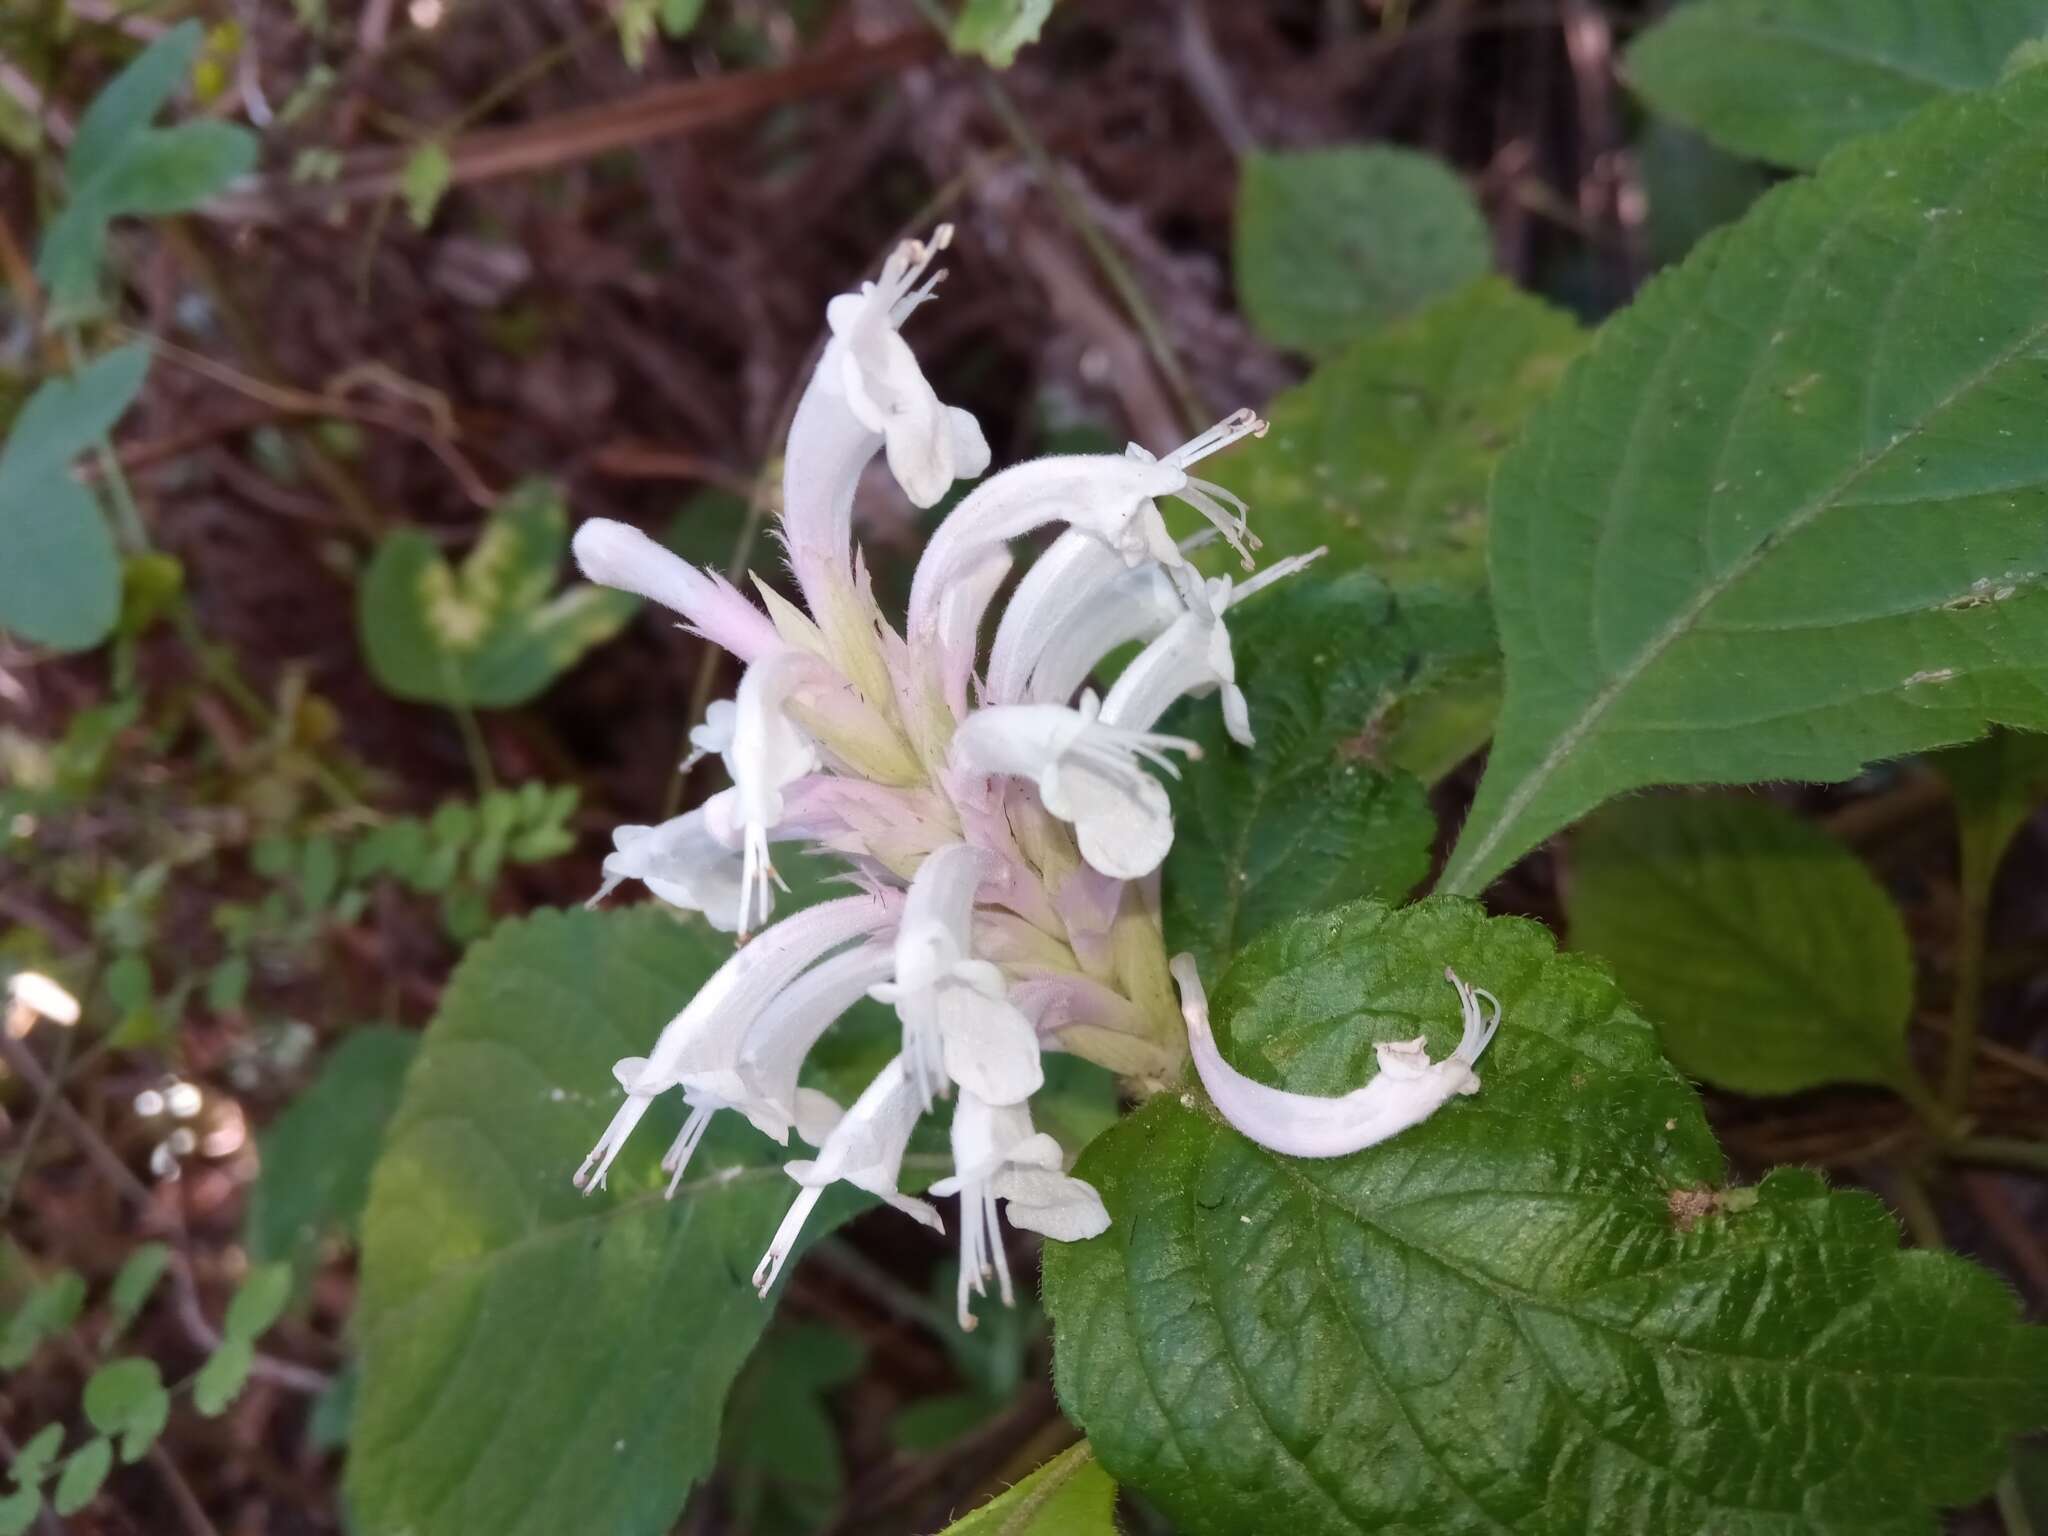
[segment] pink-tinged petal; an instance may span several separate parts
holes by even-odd
[[[590,519],[577,529],[571,546],[580,569],[592,582],[643,596],[682,616],[691,630],[749,664],[782,646],[769,619],[721,576],[696,568],[634,527],[608,519]]]

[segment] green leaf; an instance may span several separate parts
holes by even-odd
[[[1455,173],[1433,157],[1386,145],[1277,153],[1256,151],[1243,161],[1236,214],[1234,260],[1239,298],[1256,329],[1271,342],[1319,355],[1328,354],[1474,281],[1491,266],[1491,236],[1472,197]]]
[[[1830,150],[1851,139],[1886,130],[1930,101],[1992,85],[2012,51],[2048,31],[2048,0],[1752,0],[1693,0],[1641,35],[1624,56],[1629,81],[1656,109],[1684,121],[1727,149],[1794,168],[1812,168]]]
[[[29,1531],[42,1507],[42,1501],[39,1489],[26,1485],[0,1497],[0,1536],[20,1536]]]
[[[255,1265],[246,1275],[229,1305],[222,1329],[225,1339],[254,1342],[278,1320],[289,1301],[292,1289],[292,1276],[289,1264],[273,1262]]]
[[[254,1343],[251,1338],[227,1338],[205,1362],[193,1382],[193,1403],[200,1413],[208,1417],[218,1417],[238,1397],[245,1386],[254,1362]]]
[[[66,1268],[34,1289],[8,1320],[4,1332],[0,1332],[0,1369],[14,1371],[26,1363],[43,1341],[67,1329],[75,1322],[84,1303],[86,1287],[80,1274]]]
[[[121,1461],[130,1465],[140,1459],[161,1434],[169,1415],[170,1401],[155,1361],[139,1358],[115,1360],[98,1368],[87,1381],[83,1394],[83,1406],[89,1423],[104,1436],[119,1440]]]
[[[647,906],[615,912],[551,912],[502,925],[463,960],[421,1045],[374,1177],[365,1225],[359,1325],[365,1370],[348,1466],[348,1496],[363,1529],[429,1536],[539,1536],[569,1529],[646,1536],[668,1530],[690,1486],[710,1465],[725,1393],[770,1316],[748,1279],[795,1192],[779,1165],[786,1153],[731,1115],[718,1117],[677,1200],[664,1201],[660,1158],[683,1118],[673,1096],[655,1105],[612,1170],[607,1190],[582,1197],[570,1177],[620,1102],[610,1064],[642,1052],[731,949],[730,939]],[[843,1190],[830,1196],[806,1228],[816,1236],[858,1207]]]
[[[446,148],[438,142],[428,142],[417,148],[405,161],[400,178],[400,191],[405,201],[409,217],[415,228],[424,229],[430,224],[441,200],[452,183],[453,165]]]
[[[204,27],[199,21],[188,19],[165,31],[104,87],[80,120],[65,165],[66,176],[74,189],[92,181],[117,160],[130,141],[145,129],[189,77],[204,41]]]
[[[87,1442],[66,1459],[56,1485],[51,1502],[58,1515],[67,1518],[83,1509],[97,1494],[111,1471],[113,1462],[113,1446],[107,1438],[99,1437]]]
[[[124,1262],[109,1290],[107,1301],[108,1319],[101,1337],[102,1348],[109,1346],[132,1324],[152,1295],[170,1260],[170,1249],[162,1242],[146,1242],[136,1247]]]
[[[460,568],[451,568],[428,535],[412,528],[386,536],[373,557],[359,592],[358,626],[371,668],[384,688],[400,698],[454,706],[511,707],[533,698],[589,649],[614,635],[638,609],[637,598],[582,583],[551,597],[567,538],[567,510],[558,487],[530,480],[506,495]]]
[[[1495,466],[1534,406],[1554,390],[1566,364],[1584,345],[1584,334],[1572,319],[1496,278],[1485,278],[1395,327],[1366,337],[1321,365],[1307,381],[1271,403],[1269,433],[1216,461],[1215,477],[1250,503],[1255,526],[1270,553],[1285,556],[1326,544],[1333,571],[1367,564],[1395,585],[1429,579],[1477,589],[1485,580],[1486,494]]]
[[[822,1397],[858,1376],[865,1352],[861,1341],[822,1324],[802,1323],[769,1330],[733,1390],[724,1423],[720,1454],[737,1529],[759,1534],[766,1528],[810,1532],[826,1523],[840,1499],[844,1484],[838,1432]]]
[[[1961,882],[1970,900],[1988,900],[1994,877],[2010,843],[2035,809],[2048,800],[2048,736],[2001,730],[1978,742],[1931,759],[1949,782],[1959,823],[1961,854]]]
[[[62,1446],[64,1435],[63,1427],[58,1424],[47,1424],[22,1444],[8,1470],[10,1477],[16,1486],[24,1488],[37,1484],[54,1461]]]
[[[326,1059],[317,1078],[265,1132],[261,1140],[262,1166],[249,1204],[243,1240],[253,1262],[307,1261],[324,1238],[337,1231],[353,1239],[368,1197],[370,1178],[385,1127],[398,1103],[403,1079],[417,1046],[417,1036],[390,1026],[354,1029]]]
[[[1646,126],[1636,152],[1647,207],[1644,224],[1650,261],[1659,268],[1682,259],[1707,234],[1740,218],[1772,183],[1769,173],[1754,162],[1728,155],[1702,137],[1668,119],[1657,118]]]
[[[1996,92],[1938,103],[1894,134],[1845,146],[1815,178],[1780,188],[1607,324],[1495,478],[1490,556],[1508,685],[1488,771],[1441,888],[1471,894],[1525,850],[1604,799],[1645,784],[1849,778],[1867,761],[1975,738],[1991,723],[2048,725],[2048,459],[2038,425],[2048,392],[2038,361],[2048,326],[2048,72],[2027,72]]]
[[[701,18],[705,0],[660,0],[658,17],[663,34],[672,39],[689,35]]]
[[[1665,1050],[1684,1072],[1748,1094],[1783,1094],[1838,1081],[1916,1088],[1905,1042],[1913,999],[1912,959],[1899,910],[1861,862],[1826,834],[1773,802],[1727,796],[1634,798],[1605,808],[1574,838],[1570,904],[1572,945],[1609,963],[1626,994],[1656,1020]]]
[[[119,559],[106,522],[92,495],[71,478],[70,461],[108,432],[138,394],[150,360],[146,346],[136,344],[107,353],[69,378],[54,378],[41,385],[18,413],[0,455],[0,544],[9,554],[0,564],[0,624],[31,641],[61,650],[81,650],[96,645],[111,632],[120,612],[121,578]]]
[[[1098,1462],[1089,1443],[1083,1440],[1051,1459],[988,1504],[948,1526],[940,1536],[1117,1536],[1114,1515],[1117,1487]]]
[[[1371,1078],[1374,1042],[1424,1035],[1439,1059],[1459,1036],[1445,965],[1499,995],[1505,1019],[1479,1070],[1484,1085],[1406,1133],[1347,1158],[1307,1161],[1273,1155],[1239,1136],[1192,1096],[1160,1095],[1093,1145],[1075,1171],[1100,1189],[1113,1225],[1089,1243],[1045,1245],[1045,1292],[1056,1327],[1056,1385],[1112,1477],[1147,1494],[1186,1536],[1266,1531],[1335,1536],[1382,1530],[1632,1536],[1647,1531],[1849,1536],[1930,1531],[1932,1507],[1979,1497],[2002,1469],[2007,1436],[2048,1412],[2048,1341],[2020,1323],[2006,1285],[1945,1252],[1899,1252],[1896,1225],[1872,1196],[1830,1192],[1814,1173],[1780,1170],[1751,1190],[1721,1191],[1723,1163],[1694,1095],[1661,1057],[1652,1031],[1593,962],[1557,952],[1540,926],[1439,897],[1400,911],[1362,902],[1276,928],[1245,949],[1213,992],[1219,1037],[1240,1068],[1297,1092],[1342,1093]]]
[[[1167,728],[1197,740],[1203,751],[1170,786],[1177,831],[1163,874],[1164,917],[1169,948],[1192,950],[1212,968],[1253,935],[1295,913],[1366,894],[1398,898],[1427,874],[1435,822],[1420,784],[1374,767],[1374,725],[1427,666],[1439,644],[1456,631],[1466,610],[1432,596],[1398,599],[1366,571],[1319,582],[1312,570],[1231,614],[1232,646],[1258,744],[1248,751],[1227,738],[1216,698],[1190,701],[1170,716]]]
[[[950,43],[956,53],[979,57],[998,68],[1009,68],[1020,48],[1036,41],[1053,8],[1054,0],[966,0],[951,32]]]

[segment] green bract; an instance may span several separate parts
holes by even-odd
[[[1947,1254],[1899,1251],[1895,1224],[1873,1197],[1830,1192],[1813,1173],[1780,1171],[1752,1189],[1723,1188],[1723,1163],[1692,1092],[1660,1056],[1652,1030],[1595,964],[1557,952],[1541,927],[1438,898],[1398,912],[1367,902],[1293,920],[1249,945],[1214,990],[1221,1037],[1240,1067],[1294,1091],[1341,1093],[1371,1076],[1372,1042],[1426,1034],[1435,1056],[1456,1036],[1444,965],[1499,994],[1506,1020],[1481,1067],[1482,1089],[1399,1137],[1344,1159],[1300,1162],[1261,1150],[1222,1124],[1194,1097],[1163,1095],[1094,1144],[1076,1171],[1099,1185],[1114,1222],[1104,1237],[1045,1253],[1059,1390],[1112,1476],[1151,1497],[1188,1536],[1275,1530],[1306,1536],[1373,1531],[1603,1533],[1741,1531],[1748,1535],[1927,1531],[1931,1507],[1977,1498],[2003,1467],[2006,1437],[2048,1409],[2048,1340],[2022,1325],[2002,1284]]]

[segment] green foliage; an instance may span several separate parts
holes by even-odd
[[[1328,545],[1332,570],[1368,565],[1396,586],[1420,579],[1476,588],[1485,582],[1486,494],[1495,466],[1534,406],[1553,391],[1566,365],[1584,346],[1584,334],[1570,318],[1497,278],[1486,278],[1393,327],[1368,335],[1322,364],[1306,382],[1276,399],[1269,408],[1270,432],[1216,461],[1215,477],[1249,502],[1268,550],[1283,555]],[[1225,556],[1210,556],[1211,569],[1222,570]]]
[[[102,1435],[119,1443],[120,1461],[131,1464],[140,1459],[156,1441],[168,1419],[170,1401],[155,1361],[128,1357],[99,1367],[87,1381],[83,1395],[83,1406],[88,1422]]]
[[[413,1064],[372,1183],[365,1223],[359,1327],[364,1371],[348,1469],[348,1497],[364,1529],[513,1536],[580,1528],[636,1536],[665,1531],[713,1455],[725,1393],[771,1314],[747,1281],[795,1192],[778,1165],[786,1154],[730,1115],[719,1117],[676,1201],[664,1201],[659,1159],[682,1120],[674,1095],[651,1110],[599,1193],[579,1195],[570,1177],[620,1101],[608,1063],[642,1052],[730,950],[730,940],[646,906],[618,912],[549,912],[501,926],[460,965]],[[812,1216],[809,1235],[825,1232],[857,1206],[841,1189]]]
[[[730,1512],[737,1528],[756,1536],[804,1536],[825,1524],[840,1499],[845,1481],[835,1426],[822,1399],[859,1375],[865,1350],[858,1340],[824,1324],[801,1323],[770,1329],[734,1387],[726,1411],[719,1461],[730,1482]]]
[[[1053,9],[1054,0],[966,0],[949,36],[952,47],[957,53],[979,57],[998,68],[1009,68],[1020,48],[1036,41]]]
[[[941,1536],[1117,1536],[1114,1514],[1117,1487],[1095,1459],[1091,1447],[1084,1440],[1055,1456],[988,1504],[948,1526]]]
[[[71,1327],[83,1307],[86,1291],[84,1280],[77,1272],[66,1268],[33,1289],[10,1316],[0,1335],[0,1369],[14,1371],[26,1363],[44,1341]]]
[[[217,1417],[229,1407],[245,1387],[254,1362],[254,1344],[246,1338],[225,1339],[206,1361],[192,1382],[193,1404],[206,1417]]]
[[[1978,743],[1939,755],[1932,760],[1950,784],[1959,824],[1962,886],[1977,899],[1987,899],[1994,877],[2012,840],[2036,808],[2048,800],[2048,736],[2000,730]]]
[[[416,229],[424,229],[429,226],[443,197],[452,183],[453,163],[445,147],[440,142],[430,141],[416,148],[407,158],[401,170],[399,188],[406,205],[408,217]]]
[[[1657,117],[1646,125],[1636,151],[1647,206],[1645,223],[1650,260],[1658,268],[1681,260],[1707,233],[1739,219],[1771,184],[1770,173],[1753,162],[1724,153],[1704,138],[1670,120]]]
[[[1292,152],[1254,152],[1243,161],[1235,222],[1234,260],[1239,298],[1253,324],[1270,342],[1318,355],[1330,354],[1480,277],[1491,265],[1491,240],[1481,213],[1460,179],[1439,161],[1414,151],[1377,145]]]
[[[1783,1094],[1837,1081],[1915,1087],[1905,1039],[1913,1000],[1912,959],[1899,910],[1861,862],[1825,833],[1772,802],[1726,796],[1636,798],[1607,807],[1574,838],[1570,904],[1572,945],[1608,962],[1627,996],[1656,1020],[1665,1051],[1687,1074],[1748,1094]]]
[[[103,1436],[87,1441],[67,1458],[59,1475],[51,1502],[57,1514],[67,1518],[83,1509],[99,1491],[113,1467],[113,1447],[110,1440]]]
[[[191,71],[205,37],[201,23],[191,19],[166,31],[107,85],[81,120],[64,168],[70,201],[45,234],[36,270],[49,292],[52,323],[70,323],[96,307],[108,223],[120,216],[174,214],[196,207],[254,165],[257,146],[253,135],[233,125],[204,119],[164,130],[148,126]]]
[[[249,1201],[244,1240],[251,1258],[260,1263],[284,1260],[309,1263],[322,1239],[337,1232],[353,1241],[367,1198],[370,1177],[385,1126],[397,1105],[404,1075],[414,1055],[418,1037],[393,1027],[374,1027],[352,1031],[327,1059],[314,1083],[265,1131],[261,1141],[262,1167]]]
[[[152,1295],[170,1261],[170,1249],[162,1242],[145,1242],[133,1249],[123,1263],[109,1289],[107,1300],[108,1319],[100,1341],[103,1348],[112,1344],[127,1330]]]
[[[1625,71],[1632,84],[1654,107],[1693,126],[1727,149],[1798,169],[1812,168],[1830,150],[1851,139],[1888,129],[1931,100],[1992,85],[2012,52],[2048,30],[2047,0],[1693,0],[1641,35],[1626,53]]]
[[[1993,93],[1940,102],[1891,135],[1845,146],[1815,178],[1778,189],[1609,323],[1501,466],[1494,488],[1491,569],[1507,672],[1506,698],[1491,760],[1442,889],[1474,893],[1518,855],[1604,799],[1646,784],[1849,778],[1867,761],[1974,738],[1990,723],[2048,724],[2048,570],[2040,540],[2048,492],[2037,427],[2048,389],[2034,356],[2048,330],[2048,72],[2030,71]]]
[[[961,1389],[911,1402],[890,1421],[890,1438],[898,1448],[916,1455],[936,1451],[1012,1407],[1029,1369],[1032,1348],[1046,1331],[1046,1319],[1034,1296],[1020,1293],[1016,1307],[986,1309],[971,1332],[954,1325],[959,1265],[949,1261],[936,1267],[929,1290],[934,1326],[962,1384]],[[1042,1119],[1037,1096],[1032,1103],[1034,1119]],[[1048,1057],[1048,1068],[1060,1057]]]
[[[282,1263],[266,1263],[252,1267],[231,1300],[223,1325],[223,1337],[229,1341],[255,1341],[279,1319],[291,1297],[292,1278],[289,1266]]]
[[[1250,936],[1296,913],[1365,894],[1397,899],[1427,874],[1435,822],[1420,784],[1377,767],[1378,732],[1392,708],[1445,656],[1484,644],[1484,611],[1428,594],[1398,599],[1365,570],[1322,582],[1313,569],[1231,613],[1232,646],[1258,740],[1250,751],[1229,740],[1215,699],[1194,700],[1169,717],[1168,728],[1197,740],[1204,750],[1171,786],[1177,830],[1162,881],[1168,948],[1191,949],[1212,973]]]
[[[149,364],[148,348],[137,343],[105,354],[70,378],[53,378],[42,384],[21,409],[0,452],[0,545],[9,556],[0,563],[0,624],[27,640],[62,650],[80,650],[99,644],[114,628],[121,602],[121,566],[106,522],[91,493],[73,478],[72,460],[104,437],[138,394]]]
[[[1606,1533],[1721,1530],[1856,1535],[1929,1530],[1932,1507],[1979,1497],[2001,1470],[2007,1437],[2048,1410],[2048,1340],[2020,1324],[2005,1286],[1949,1254],[1898,1251],[1895,1225],[1873,1197],[1829,1191],[1815,1174],[1781,1170],[1751,1190],[1721,1190],[1723,1163],[1696,1100],[1611,980],[1534,924],[1439,898],[1399,911],[1361,902],[1275,928],[1244,949],[1213,993],[1220,1038],[1242,1069],[1298,1092],[1341,1093],[1371,1077],[1374,1042],[1425,1034],[1439,1058],[1459,1034],[1445,966],[1499,994],[1505,1021],[1480,1069],[1483,1086],[1404,1134],[1341,1160],[1289,1160],[1246,1142],[1191,1097],[1160,1095],[1093,1146],[1075,1170],[1100,1188],[1114,1225],[1087,1244],[1047,1244],[1044,1262],[1059,1392],[1114,1478],[1147,1494],[1186,1536],[1277,1530],[1308,1536],[1376,1529]]]
[[[616,634],[638,608],[637,598],[582,582],[552,596],[568,538],[568,511],[558,486],[530,480],[506,494],[460,567],[451,567],[427,533],[415,528],[400,529],[381,541],[358,591],[358,627],[370,667],[380,683],[396,697],[457,707],[508,708],[531,700],[592,647]]]

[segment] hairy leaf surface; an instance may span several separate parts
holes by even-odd
[[[731,942],[648,906],[617,913],[551,912],[503,925],[466,957],[421,1045],[374,1178],[366,1220],[360,1325],[365,1367],[348,1468],[348,1494],[363,1530],[429,1536],[549,1536],[571,1529],[640,1536],[666,1531],[715,1452],[724,1394],[771,1314],[747,1279],[795,1191],[779,1165],[785,1153],[732,1116],[719,1116],[676,1200],[664,1201],[659,1159],[681,1122],[680,1102],[656,1104],[615,1166],[607,1189],[584,1198],[569,1178],[621,1099],[609,1073],[615,1058],[642,1053],[727,953]],[[854,1208],[844,1194],[828,1197],[809,1230],[822,1233]]]
[[[1871,760],[1974,738],[1991,722],[2048,725],[2048,368],[2048,71],[2033,70],[1995,92],[1937,103],[1895,133],[1846,146],[1815,178],[1776,190],[1605,327],[1496,475],[1490,557],[1508,684],[1490,764],[1442,889],[1472,894],[1521,853],[1605,798],[1645,784],[1847,778]]]
[[[1474,588],[1484,583],[1486,495],[1494,467],[1534,406],[1555,388],[1568,361],[1581,349],[1585,335],[1569,317],[1497,278],[1486,278],[1390,329],[1373,333],[1322,364],[1305,383],[1271,403],[1269,433],[1215,461],[1214,475],[1250,503],[1255,525],[1271,556],[1294,554],[1325,544],[1332,571],[1366,565],[1395,585],[1423,579]],[[1205,556],[1213,571],[1229,569],[1227,552]]]
[[[1293,1090],[1336,1093],[1369,1079],[1375,1041],[1426,1035],[1436,1057],[1457,1038],[1457,1008],[1442,967],[1499,993],[1506,1019],[1480,1068],[1483,1085],[1410,1132],[1347,1158],[1305,1162],[1268,1153],[1234,1133],[1194,1096],[1161,1095],[1096,1143],[1076,1168],[1102,1191],[1114,1224],[1087,1244],[1047,1244],[1045,1271],[1060,1393],[1113,1477],[1151,1497],[1187,1536],[1354,1536],[1385,1530],[1632,1536],[1647,1531],[1864,1536],[1932,1530],[1931,1507],[1978,1497],[2001,1471],[2007,1436],[2048,1411],[2048,1350],[1998,1280],[1947,1254],[1899,1251],[1896,1225],[1873,1197],[1830,1192],[1815,1174],[1784,1170],[1751,1189],[1721,1190],[1722,1161],[1696,1101],[1608,976],[1531,924],[1439,898],[1399,911],[1364,902],[1296,920],[1253,941],[1214,990],[1224,1048],[1246,1070]]]
[[[1911,954],[1899,910],[1861,861],[1827,834],[1773,802],[1719,795],[1631,799],[1603,809],[1574,839],[1570,904],[1572,946],[1606,960],[1629,997],[1654,1018],[1667,1053],[1688,1074],[1749,1094],[1782,1094],[1837,1081],[1915,1087],[1905,1043],[1914,992]]]
[[[1991,85],[2015,48],[2048,32],[2048,0],[1693,0],[1641,36],[1627,51],[1625,69],[1630,81],[1654,107],[1692,125],[1727,148],[1790,167],[1809,168],[1840,143],[1891,127],[1931,100]]]
[[[1258,743],[1248,750],[1228,738],[1214,697],[1182,704],[1165,728],[1191,736],[1203,749],[1171,789],[1177,829],[1162,881],[1168,946],[1195,951],[1207,967],[1271,924],[1295,913],[1366,895],[1398,899],[1426,875],[1435,822],[1420,784],[1405,773],[1386,773],[1376,763],[1380,738],[1406,695],[1491,643],[1483,606],[1427,595],[1398,599],[1366,571],[1319,582],[1313,569],[1231,613],[1232,645]]]

